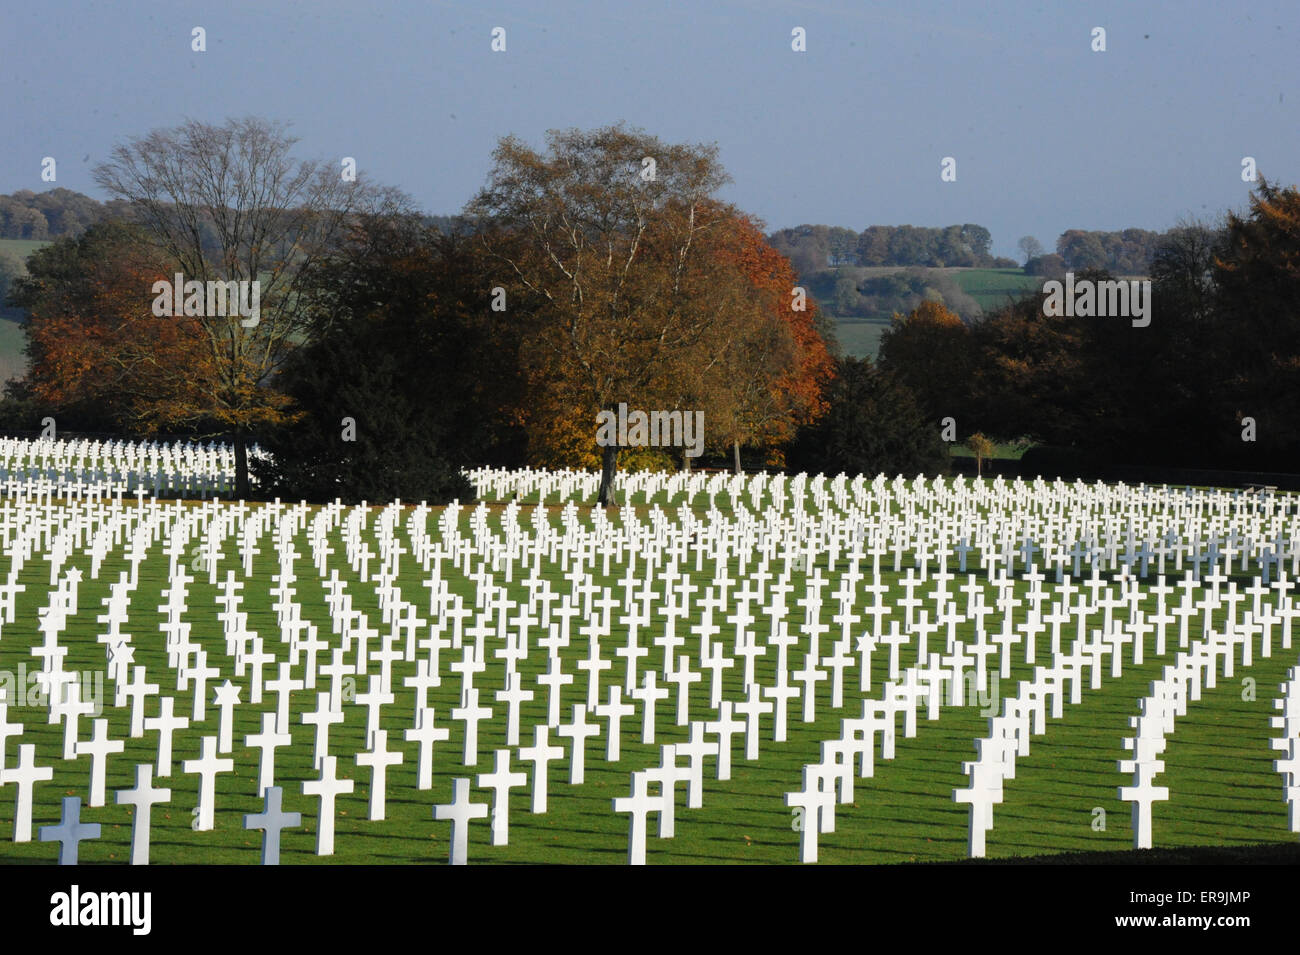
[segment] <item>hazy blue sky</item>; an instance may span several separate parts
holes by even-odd
[[[1296,0],[1205,2],[790,2],[739,0],[728,2],[459,2],[172,0],[20,4],[7,0],[0,22],[0,72],[5,92],[0,117],[0,192],[51,188],[39,179],[41,156],[58,159],[58,185],[96,195],[88,173],[116,141],[191,117],[214,122],[245,113],[292,121],[302,156],[355,157],[364,173],[406,190],[430,213],[457,212],[483,182],[496,138],[511,132],[540,147],[547,128],[592,127],[624,120],[670,141],[716,141],[734,182],[723,195],[776,228],[806,222],[841,225],[981,223],[993,232],[995,252],[1014,256],[1017,237],[1030,232],[1050,247],[1063,228],[1166,228],[1185,215],[1212,215],[1245,205],[1249,187],[1240,177],[1241,157],[1254,156],[1263,175],[1290,183],[1300,181],[1300,7]],[[957,158],[957,182],[940,182],[940,158]],[[207,53],[190,52],[190,30],[207,29]],[[507,52],[490,52],[490,30],[507,28]],[[1090,51],[1092,27],[1107,28],[1107,52]],[[790,50],[795,25],[807,29],[807,53]]]

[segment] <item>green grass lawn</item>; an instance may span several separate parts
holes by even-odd
[[[451,739],[435,747],[433,790],[415,789],[415,748],[401,734],[412,723],[413,691],[401,684],[415,666],[399,662],[394,669],[394,703],[385,707],[382,724],[406,762],[389,770],[386,822],[366,820],[369,772],[351,758],[364,747],[365,707],[345,704],[346,720],[331,732],[331,752],[339,756],[339,775],[355,779],[356,791],[337,802],[336,855],[323,859],[313,854],[318,800],[301,794],[301,782],[317,776],[310,766],[314,729],[298,720],[315,705],[317,689],[292,694],[293,746],[276,753],[276,781],[285,788],[285,810],[303,813],[303,827],[283,834],[283,863],[441,863],[448,852],[448,825],[431,820],[431,806],[449,801],[453,778],[491,771],[494,750],[505,745],[504,707],[489,695],[502,685],[503,662],[489,655],[487,670],[474,679],[495,717],[480,727],[479,764],[461,767],[462,724],[449,716],[459,699],[459,677],[446,669],[460,654],[443,650],[443,684],[429,693],[438,724],[451,730]],[[1128,807],[1115,793],[1128,779],[1115,769],[1138,699],[1177,651],[1176,638],[1159,659],[1149,636],[1146,662],[1084,694],[1018,762],[987,839],[990,858],[1127,849],[1131,844]],[[1209,692],[1180,720],[1165,757],[1171,800],[1154,808],[1156,849],[1290,842],[1280,778],[1272,769],[1268,722],[1277,686],[1297,651],[1276,652]],[[987,718],[974,706],[946,708],[934,723],[918,712],[918,736],[899,740],[896,760],[876,759],[876,777],[856,782],[855,801],[836,809],[836,832],[820,837],[820,860],[831,863],[956,861],[966,857],[967,808],[952,801],[951,790],[966,784],[960,763],[975,757],[973,740],[987,732]],[[689,811],[679,790],[675,839],[658,840],[650,817],[649,863],[796,862],[799,836],[782,795],[799,788],[803,764],[818,760],[820,741],[838,737],[841,717],[861,715],[856,670],[847,676],[844,709],[831,711],[829,684],[819,684],[816,722],[805,724],[792,706],[787,743],[771,742],[771,717],[764,717],[760,760],[743,760],[743,735],[734,740],[732,780],[719,784],[707,760],[703,809]],[[622,863],[626,857],[628,817],[612,812],[610,799],[627,794],[632,770],[658,765],[658,743],[685,741],[685,729],[674,725],[675,696],[658,705],[656,746],[639,743],[640,712],[623,722],[621,761],[604,763],[604,735],[588,744],[584,785],[569,786],[567,755],[549,767],[550,812],[529,813],[528,786],[511,792],[510,846],[490,847],[486,820],[471,825],[470,862]],[[268,690],[261,705],[236,709],[234,771],[218,776],[214,832],[191,829],[199,777],[180,772],[181,760],[197,757],[200,736],[216,734],[217,710],[209,705],[206,721],[176,736],[171,779],[172,801],[153,810],[154,863],[257,863],[261,834],[241,829],[242,815],[261,809],[255,794],[258,752],[243,743],[277,699]],[[113,790],[132,787],[135,763],[154,760],[157,734],[128,739],[129,710],[104,707],[112,737],[126,740],[126,753],[108,759],[108,805],[83,809],[82,820],[102,823],[102,839],[81,844],[83,863],[123,863],[129,855],[131,812],[113,804]],[[158,628],[167,564],[157,543],[141,569],[126,628],[151,679],[177,698],[177,713],[190,716],[191,692],[177,692]],[[43,708],[11,708],[9,719],[27,724],[23,741],[37,743],[38,763],[55,766],[55,780],[37,787],[32,831],[58,820],[62,795],[88,795],[89,757],[62,761],[62,728],[47,724]],[[66,670],[102,670],[100,602],[125,566],[119,546],[92,582],[87,556],[70,561],[84,571],[77,615],[63,639]],[[16,622],[5,627],[0,642],[0,669],[15,670],[39,639],[32,621],[47,598],[49,565],[35,558],[23,566]],[[265,536],[245,588],[248,627],[263,636],[268,651],[286,660],[268,593],[278,566]],[[204,579],[189,588],[191,636],[227,674],[233,669],[216,616],[216,592]],[[297,600],[330,644],[335,644],[305,530],[297,537]],[[0,788],[0,862],[53,862],[56,845],[12,843],[13,787]],[[576,681],[563,692],[563,723],[585,695],[586,674],[575,667],[588,649],[577,618],[571,644],[561,655]],[[372,591],[347,568],[336,533],[330,560],[375,628],[385,632]],[[616,665],[602,677],[602,687],[622,678],[622,661],[613,651],[627,641],[618,610],[612,635],[601,639],[601,654]],[[427,613],[426,576],[408,555],[397,583]],[[546,689],[536,685],[536,699],[523,707],[520,745],[532,744],[531,725],[546,721]],[[707,675],[692,691],[691,719],[709,718]],[[652,652],[639,666],[658,666],[663,651],[650,641],[664,626],[658,619],[639,641]],[[1010,681],[1001,682],[1000,695],[1011,694],[1030,669],[1018,650]],[[443,574],[463,597],[471,595],[473,584],[444,561]],[[533,677],[544,667],[545,652],[532,652],[519,670]],[[724,696],[740,698],[739,664],[727,673]],[[887,670],[887,650],[874,655],[875,695]],[[801,575],[790,598],[792,634],[798,630]],[[829,596],[848,565],[825,566]],[[541,571],[556,589],[570,586],[549,562]],[[756,665],[760,682],[774,672],[773,650]],[[714,576],[707,559],[692,577],[702,589]],[[239,567],[229,541],[218,576]],[[1242,676],[1257,680],[1257,699],[1243,700]],[[730,649],[732,628],[718,614],[719,638]],[[508,587],[514,600],[526,595],[520,572]],[[888,558],[881,575],[902,596]],[[1093,828],[1096,807],[1107,814],[1104,832]],[[839,629],[834,624],[821,649],[828,654]],[[827,599],[822,618],[831,624],[836,601]],[[802,663],[802,649],[791,648],[790,670]],[[698,662],[696,640],[689,637],[684,652]],[[915,644],[902,654],[903,667],[914,662]],[[1047,656],[1046,638],[1039,636],[1039,663]],[[624,575],[617,563],[602,585]],[[487,802],[491,793],[474,787],[474,799]],[[92,723],[82,717],[81,739],[89,737]],[[531,765],[512,759],[512,769],[531,772]],[[158,713],[158,697],[152,697],[146,713]],[[365,537],[376,550],[373,521]],[[958,633],[973,640],[970,624]]]

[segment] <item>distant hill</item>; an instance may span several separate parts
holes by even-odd
[[[967,321],[975,321],[983,316],[1041,288],[1044,278],[1026,275],[1019,268],[949,268],[937,269],[843,266],[821,271],[810,277],[807,287],[823,312],[834,321],[838,339],[845,353],[858,357],[876,357],[881,337],[895,314],[907,314],[927,299],[941,302]]]
[[[0,239],[44,240],[78,235],[95,222],[120,211],[118,207],[127,205],[121,202],[102,203],[86,195],[63,188],[56,188],[36,194],[30,190],[20,190],[8,195],[0,195]]]

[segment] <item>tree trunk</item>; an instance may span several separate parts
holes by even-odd
[[[603,507],[610,506],[613,495],[613,487],[616,470],[619,447],[615,444],[604,447],[603,452],[603,462],[601,482],[598,497],[598,504]]]
[[[734,473],[739,476],[742,472],[740,450],[740,443],[738,439],[733,442],[734,458]]]
[[[691,473],[692,469],[692,459],[685,449],[683,449],[683,455],[684,469],[687,474]]]
[[[242,428],[236,430],[234,437],[235,463],[236,469],[236,486],[235,491],[238,499],[247,500],[250,495],[250,489],[248,463],[247,433]]]

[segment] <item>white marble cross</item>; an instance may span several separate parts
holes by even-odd
[[[375,729],[371,741],[371,749],[356,756],[357,765],[371,767],[371,781],[369,805],[369,819],[373,821],[381,821],[385,819],[387,768],[399,764],[404,760],[401,751],[391,751],[387,749],[387,730]]]
[[[688,767],[686,771],[687,791],[687,808],[701,808],[703,803],[703,779],[704,759],[709,756],[718,757],[720,750],[720,741],[708,741],[704,738],[707,731],[704,721],[693,721],[690,725],[689,742],[676,744],[678,755],[688,759]]]
[[[478,774],[477,787],[494,790],[491,812],[491,846],[508,845],[509,789],[527,784],[528,776],[525,772],[511,772],[510,767],[510,750],[506,748],[496,750],[494,771],[488,774]]]
[[[469,824],[472,819],[488,817],[489,809],[488,804],[471,802],[469,792],[471,781],[467,778],[455,778],[453,784],[453,798],[450,804],[434,805],[433,810],[433,818],[437,821],[451,821],[449,862],[453,865],[467,865]]]
[[[218,726],[218,753],[230,753],[233,748],[233,709],[240,701],[241,688],[227,679],[224,684],[216,688],[213,702],[219,713]]]
[[[124,752],[125,744],[123,740],[113,740],[108,737],[108,719],[95,719],[92,738],[87,741],[81,741],[76,744],[77,755],[89,754],[91,758],[90,769],[90,793],[88,805],[92,807],[100,807],[104,805],[108,755]]]
[[[171,788],[155,788],[152,783],[153,766],[147,763],[136,765],[136,779],[135,788],[130,790],[116,790],[116,804],[126,804],[133,806],[131,853],[131,865],[149,865],[150,845],[151,811],[153,804],[170,802]]]
[[[623,718],[632,716],[636,712],[633,704],[622,702],[622,686],[612,684],[608,689],[608,703],[596,705],[593,711],[597,717],[607,719],[606,736],[606,762],[618,762],[621,755],[621,722]]]
[[[431,707],[419,711],[416,718],[416,726],[405,731],[404,736],[407,741],[418,743],[417,758],[417,789],[426,790],[432,788],[433,764],[433,748],[435,743],[446,741],[450,738],[450,729],[436,726],[435,719],[435,708]]]
[[[507,706],[506,721],[506,744],[511,747],[517,746],[519,742],[520,714],[520,707],[522,703],[534,700],[535,691],[523,689],[523,675],[517,672],[507,674],[507,689],[495,691],[496,702],[505,702]]]
[[[733,701],[722,700],[717,720],[707,721],[704,726],[706,732],[719,736],[716,776],[717,781],[728,781],[731,777],[732,748],[732,737],[747,727],[746,723],[733,717]]]
[[[147,697],[158,694],[160,688],[159,684],[146,682],[145,667],[136,665],[132,670],[132,680],[122,688],[122,693],[131,701],[131,714],[129,735],[133,738],[138,738],[144,736],[144,704]]]
[[[492,708],[479,705],[479,689],[471,687],[467,690],[463,705],[452,709],[451,717],[465,722],[463,765],[469,767],[477,765],[478,759],[478,726],[482,720],[492,718]]]
[[[31,841],[31,820],[35,783],[53,780],[54,771],[52,767],[39,767],[35,761],[35,744],[19,744],[17,765],[7,768],[0,776],[0,784],[15,783],[16,789],[14,823],[14,842],[22,843]]]
[[[277,732],[277,714],[263,711],[261,732],[245,736],[245,746],[260,749],[257,790],[257,795],[264,795],[274,784],[275,749],[292,744],[292,736],[287,732]]]
[[[78,850],[80,841],[100,839],[101,826],[97,823],[84,823],[80,822],[81,801],[80,797],[72,796],[63,798],[62,820],[58,826],[42,826],[39,831],[39,838],[41,842],[54,841],[60,842],[59,865],[78,865]]]
[[[1166,800],[1170,797],[1168,788],[1154,786],[1149,774],[1139,773],[1140,781],[1129,787],[1118,787],[1117,791],[1119,800],[1132,802],[1132,824],[1135,849],[1150,849],[1152,845],[1152,828],[1151,811],[1153,802]]]
[[[7,741],[12,737],[20,740],[24,729],[24,724],[8,722],[7,714],[9,703],[5,700],[0,698],[0,781],[2,781],[6,762]]]
[[[635,771],[631,777],[631,794],[626,797],[617,797],[612,800],[613,811],[630,813],[628,861],[630,865],[644,865],[646,860],[647,817],[652,812],[660,810],[662,803],[662,798],[649,795],[649,779],[646,771]]]
[[[656,720],[655,716],[657,703],[670,695],[670,690],[656,686],[656,671],[648,668],[644,674],[642,687],[631,691],[631,696],[641,701],[642,705],[642,743],[647,745],[655,743]]]
[[[679,767],[676,760],[677,754],[676,744],[661,744],[661,765],[646,770],[649,780],[659,784],[661,801],[658,838],[673,838],[675,834],[675,817],[676,787],[678,782],[687,780],[690,771],[684,767]]]
[[[599,735],[600,729],[598,725],[586,722],[587,707],[576,703],[572,708],[573,718],[571,723],[559,726],[557,733],[560,737],[569,739],[571,748],[569,781],[571,785],[583,785],[585,777],[585,761],[586,739]]]
[[[519,759],[533,763],[533,771],[531,777],[532,813],[541,814],[547,812],[548,778],[548,765],[550,761],[562,758],[564,754],[563,747],[549,745],[549,725],[539,724],[534,727],[534,746],[519,748]]]
[[[245,830],[264,830],[261,857],[261,865],[280,865],[281,832],[287,828],[295,828],[301,825],[301,814],[297,812],[282,812],[283,788],[278,786],[271,786],[264,791],[264,807],[261,813],[245,815],[243,823]]]
[[[733,705],[734,711],[745,718],[745,738],[746,742],[745,757],[746,761],[756,761],[759,757],[759,730],[761,713],[771,713],[774,707],[772,701],[765,702],[760,699],[761,692],[757,683],[750,683],[746,700]]]
[[[800,863],[816,863],[818,859],[818,835],[821,828],[822,813],[833,809],[835,798],[834,789],[827,787],[819,766],[807,763],[803,768],[803,790],[785,793],[785,805],[802,810],[802,817],[798,819]]]
[[[337,796],[353,793],[355,783],[349,779],[339,779],[336,775],[337,756],[330,755],[323,757],[321,767],[321,777],[317,780],[310,780],[302,782],[302,790],[305,795],[314,795],[319,797],[319,810],[317,830],[316,852],[318,856],[333,855],[335,838],[335,803]]]
[[[233,771],[235,762],[230,758],[218,758],[216,751],[216,736],[204,736],[201,741],[200,758],[182,762],[182,771],[188,774],[196,774],[200,776],[200,784],[198,792],[198,803],[194,812],[196,818],[193,828],[197,831],[211,831],[214,824],[215,782],[218,773]]]
[[[173,735],[178,730],[187,728],[190,722],[188,718],[174,716],[175,697],[162,695],[160,702],[160,713],[158,717],[147,717],[144,723],[146,731],[157,730],[159,734],[157,764],[157,774],[160,778],[171,776],[172,767]]]

